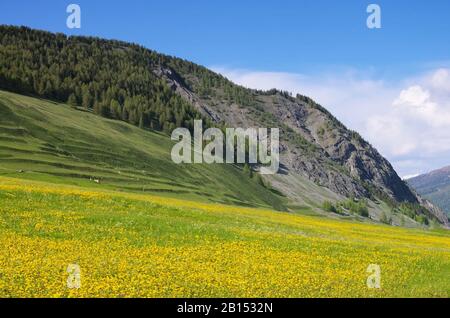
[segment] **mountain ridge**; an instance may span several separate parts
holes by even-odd
[[[322,153],[320,148],[321,156],[314,162],[319,168],[301,164],[311,162],[311,157],[296,162],[287,160],[287,166],[299,173],[304,174],[315,183],[324,186],[341,195],[367,197],[377,195],[385,198],[383,192],[388,191],[388,199],[403,202],[416,203],[424,207],[443,224],[448,224],[447,217],[435,206],[415,193],[397,174],[390,163],[374,148],[357,133],[349,130],[322,106],[317,104],[311,98],[299,95],[295,99],[288,93],[274,89],[267,92],[251,89],[247,89],[251,92],[266,95],[270,93],[286,103],[282,106],[289,106],[289,114],[281,112],[281,120],[277,123],[281,126],[292,117],[296,119],[297,127],[291,120],[288,128],[295,129],[299,132],[316,132],[302,135],[309,142],[317,143],[326,151]],[[181,96],[195,105],[205,116],[210,116],[213,121],[224,121],[238,126],[244,124],[245,128],[262,123],[246,117],[246,111],[238,108],[233,112],[226,113],[223,108],[217,107],[218,103],[211,103],[200,98],[187,87],[177,80],[181,77],[170,69],[163,70],[159,69],[156,74],[164,76],[169,86]],[[327,171],[321,164],[329,158],[342,164],[350,170],[350,179],[340,174],[336,175],[332,169],[326,177],[320,172]],[[317,138],[321,131],[317,129],[318,122],[327,122],[336,125],[332,128],[338,131],[339,139],[329,138]],[[366,184],[362,185],[353,182],[352,178],[375,181],[381,189],[374,189]],[[285,150],[292,146],[281,141],[281,148]],[[286,157],[281,156],[281,165],[286,167]],[[238,118],[232,118],[235,113],[239,113]],[[317,118],[321,116],[326,117],[326,120]],[[304,125],[299,124],[300,120],[304,120]],[[299,155],[294,148],[297,159]],[[283,189],[283,184],[278,186]]]
[[[207,125],[238,127],[280,127],[280,133],[282,175],[266,178],[280,191],[287,194],[294,203],[301,191],[306,192],[302,187],[292,188],[299,178],[304,178],[335,193],[338,198],[369,199],[376,203],[380,199],[393,207],[404,202],[422,206],[416,212],[438,220],[445,225],[448,221],[438,209],[431,209],[397,174],[390,163],[374,148],[357,133],[349,130],[323,107],[307,97],[300,95],[293,97],[289,93],[276,90],[263,91],[244,88],[211,71],[206,68],[184,60],[157,53],[140,46],[119,41],[85,37],[71,37],[23,28],[1,26],[0,31],[0,42],[4,48],[0,51],[0,88],[15,91],[25,90],[25,92],[55,99],[65,99],[75,105],[83,105],[100,115],[127,121],[136,125],[168,132],[179,125],[191,128],[192,119],[201,117],[205,119]],[[375,203],[373,207],[377,212],[370,216],[375,219],[380,219],[382,213]],[[17,55],[24,58],[18,62]]]
[[[450,216],[450,166],[447,166],[409,179],[407,181],[418,193],[432,202],[439,207]]]

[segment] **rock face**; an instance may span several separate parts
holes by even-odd
[[[431,214],[435,216],[439,221],[440,222],[448,227],[449,227],[449,223],[448,216],[443,212],[437,206],[433,205],[430,201],[420,198],[419,197],[420,204],[426,208],[427,210],[431,212]]]
[[[422,199],[399,177],[389,162],[374,148],[357,133],[349,130],[325,109],[306,96],[293,97],[288,93],[275,90],[264,92],[241,88],[247,94],[248,100],[240,103],[226,98],[225,89],[220,85],[213,86],[205,97],[197,93],[195,88],[199,86],[199,79],[191,74],[167,68],[159,68],[154,73],[165,78],[170,87],[190,102],[206,116],[217,122],[221,122],[230,127],[280,127],[280,158],[282,173],[298,175],[332,191],[342,197],[366,198],[371,197],[383,198],[396,202],[406,202],[420,204],[426,208],[443,224],[447,224],[448,220],[444,214],[429,202]],[[295,200],[295,191],[285,191],[290,198]],[[282,192],[283,186],[279,183],[275,183]],[[226,85],[236,86],[230,82]],[[211,72],[215,76],[220,76]]]
[[[0,59],[5,65],[2,70],[12,69],[7,78],[0,77],[5,88],[53,98],[61,92],[59,99],[72,89],[80,98],[88,83],[96,78],[88,71],[95,61],[100,66],[95,69],[106,79],[113,79],[114,71],[127,70],[122,74],[123,80],[135,74],[142,76],[126,84],[115,80],[107,84],[95,85],[96,98],[100,113],[111,105],[104,115],[112,111],[115,119],[124,118],[136,125],[139,112],[144,126],[144,109],[135,112],[142,100],[130,103],[127,111],[132,110],[133,116],[123,112],[118,117],[119,107],[112,107],[112,96],[108,99],[105,95],[114,95],[113,91],[124,100],[142,97],[148,111],[153,108],[154,114],[147,113],[148,117],[158,117],[158,126],[164,126],[167,133],[175,123],[180,126],[182,118],[169,120],[165,117],[176,117],[167,107],[180,108],[178,114],[186,112],[186,103],[168,103],[163,97],[167,91],[173,97],[173,91],[193,106],[209,121],[225,126],[246,128],[255,127],[280,128],[280,174],[266,177],[275,188],[286,195],[295,206],[320,207],[325,200],[339,200],[352,197],[370,199],[372,209],[381,208],[382,202],[421,204],[442,223],[446,222],[439,210],[423,200],[400,179],[388,161],[355,132],[349,130],[325,109],[307,97],[299,95],[295,97],[288,93],[275,90],[265,91],[250,90],[234,84],[222,76],[196,64],[122,42],[88,38],[68,37],[24,28],[2,27],[2,41],[15,49],[6,48],[4,58]],[[67,87],[58,82],[61,87],[51,95],[52,81],[33,81],[41,76],[36,72],[36,64],[47,64],[41,78],[70,78],[75,86]],[[50,56],[59,57],[62,69],[54,68]],[[43,46],[42,50],[36,53],[40,60],[34,58],[28,53],[38,46]],[[89,54],[96,54],[96,59],[84,64],[80,61],[89,60]],[[75,58],[77,51],[77,47],[87,58]],[[197,111],[185,120],[201,117]],[[69,67],[63,60],[68,56],[72,57]],[[427,214],[419,208],[412,213]],[[10,60],[17,64],[8,64]]]

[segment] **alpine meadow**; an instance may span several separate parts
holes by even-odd
[[[276,89],[268,90],[251,89],[236,84],[223,76],[195,63],[156,52],[137,44],[84,36],[71,36],[23,27],[0,25],[0,298],[104,298],[191,298],[406,297],[450,297],[450,236],[448,215],[419,194],[398,176],[390,162],[357,132],[349,129],[321,105],[309,97]],[[192,160],[191,147],[203,150],[207,137],[196,144],[189,137],[184,144],[183,160],[173,160],[171,153],[179,140],[173,137],[175,131],[196,135],[199,122],[222,138],[235,128],[273,130],[269,146],[259,134],[254,149],[246,138],[230,145],[219,143],[211,154],[237,156],[240,160],[208,163]],[[263,149],[279,167],[274,174],[264,174],[265,163],[255,154]],[[374,266],[379,269],[376,286],[371,285]]]

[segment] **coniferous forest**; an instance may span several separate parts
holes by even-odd
[[[202,116],[191,105],[171,90],[165,82],[154,74],[153,70],[160,65],[165,65],[173,59],[136,45],[115,41],[110,41],[89,37],[69,37],[63,34],[53,34],[21,27],[0,26],[0,88],[18,93],[41,97],[70,104],[75,107],[82,107],[105,117],[122,120],[142,127],[169,132],[176,127],[185,127],[192,129],[192,120]]]

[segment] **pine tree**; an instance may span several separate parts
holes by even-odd
[[[192,129],[192,119],[201,117],[199,112],[189,103],[172,91],[165,81],[155,76],[151,71],[155,65],[171,66],[185,73],[196,74],[206,90],[212,91],[219,84],[233,86],[211,74],[205,69],[181,60],[163,56],[133,44],[90,38],[78,37],[69,39],[65,36],[23,28],[0,26],[0,54],[1,58],[0,73],[0,88],[24,94],[34,94],[60,102],[65,102],[75,107],[80,105],[86,109],[93,109],[96,114],[124,120],[136,125],[169,131],[175,126],[179,127],[183,126]]]
[[[82,99],[82,106],[87,109],[91,108],[92,106],[92,98],[88,89],[87,88],[83,88]]]
[[[122,112],[121,119],[124,121],[128,121],[128,112],[125,106],[122,108]]]
[[[120,119],[122,114],[121,108],[119,102],[115,100],[112,100],[110,104],[110,113],[113,118]]]
[[[68,104],[73,107],[76,107],[78,105],[77,100],[75,94],[71,93],[73,94],[70,94],[68,100],[67,99],[67,104]]]
[[[94,104],[93,109],[94,113],[100,115],[101,113],[101,107],[100,102],[96,101]]]

